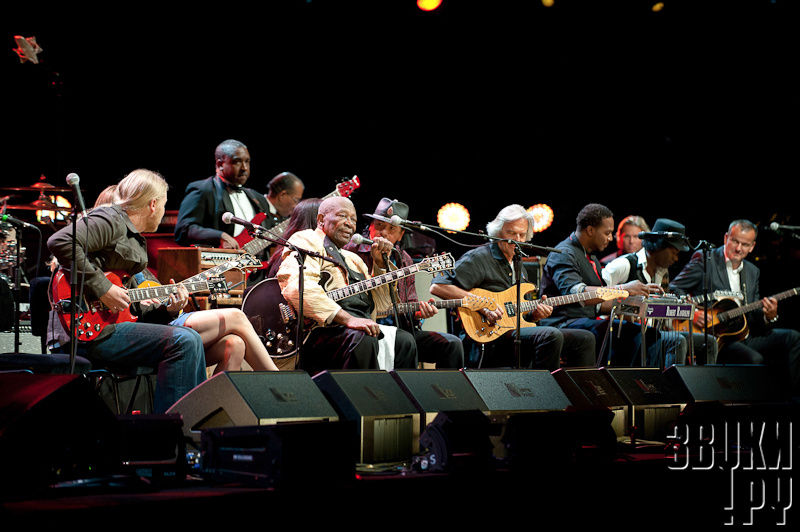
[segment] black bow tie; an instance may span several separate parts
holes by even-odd
[[[243,185],[231,183],[227,181],[221,177],[219,177],[219,178],[226,190],[236,192],[243,190]]]

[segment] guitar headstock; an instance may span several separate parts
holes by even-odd
[[[610,288],[606,288],[597,288],[595,294],[596,292],[596,297],[603,299],[605,301],[622,298],[621,299],[627,298],[629,295],[628,291],[620,289]]]
[[[220,276],[221,277],[211,277],[206,280],[209,290],[212,295],[228,293],[229,292],[228,285],[225,278]]]
[[[473,294],[467,294],[462,300],[462,307],[472,311],[479,311],[485,308],[494,311],[497,305],[496,301],[492,298]]]
[[[225,263],[225,265],[231,267],[227,269],[237,269],[245,271],[258,269],[262,267],[262,261],[248,253],[244,253]]]
[[[425,258],[419,264],[420,269],[432,273],[441,272],[454,269],[454,261],[453,256],[449,253],[443,253],[443,254]]]
[[[357,175],[350,179],[337,184],[337,193],[342,197],[347,197],[355,190],[360,187],[360,182]]]

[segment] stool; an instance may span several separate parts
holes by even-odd
[[[154,388],[149,377],[157,373],[157,368],[147,367],[133,367],[131,368],[100,368],[92,371],[87,375],[95,378],[95,388],[99,391],[103,379],[106,378],[111,382],[111,387],[115,409],[118,415],[127,415],[132,413],[137,396],[141,385],[144,383],[146,391],[149,410],[152,414],[154,407]],[[126,405],[124,412],[121,408],[120,393],[119,385],[123,382],[129,381],[134,380],[134,386]]]

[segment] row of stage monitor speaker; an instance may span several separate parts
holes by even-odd
[[[199,447],[204,433],[210,429],[237,426],[268,426],[306,422],[345,422],[355,427],[358,440],[357,463],[375,463],[406,459],[419,451],[419,437],[440,412],[478,411],[486,414],[493,424],[502,425],[511,414],[606,409],[613,414],[610,424],[618,438],[664,441],[669,426],[689,403],[708,402],[735,404],[778,402],[788,398],[780,392],[767,369],[760,366],[674,366],[665,371],[655,368],[619,368],[561,369],[553,373],[542,370],[396,370],[391,372],[360,370],[330,370],[311,377],[304,372],[234,372],[220,373],[200,385],[175,404],[168,412],[182,415],[186,437]]]
[[[375,463],[406,460],[417,454],[427,432],[442,413],[464,421],[456,414],[479,413],[495,426],[525,415],[537,425],[536,439],[558,438],[549,427],[564,426],[545,421],[547,413],[606,410],[614,413],[610,421],[618,438],[637,425],[640,440],[656,434],[686,404],[773,404],[787,400],[771,373],[761,366],[673,366],[667,370],[626,368],[564,369],[552,373],[538,370],[468,370],[327,371],[312,377],[303,372],[234,372],[217,374],[188,393],[160,420],[128,422],[121,429],[164,448],[146,450],[149,455],[170,459],[177,440],[214,447],[236,448],[228,439],[239,436],[252,443],[269,431],[273,442],[286,442],[280,453],[295,452],[305,457],[293,463],[320,464],[350,452],[354,463]],[[77,375],[46,375],[0,372],[0,466],[15,489],[36,478],[49,482],[64,478],[115,470],[121,455],[134,462],[135,444],[120,448],[121,439],[119,417],[113,415],[89,381]],[[144,435],[144,428],[164,432],[161,436]],[[32,473],[30,464],[41,463],[41,471]]]

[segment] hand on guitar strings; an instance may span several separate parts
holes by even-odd
[[[112,285],[107,292],[100,297],[100,301],[113,312],[120,312],[126,309],[130,304],[130,300],[126,290],[120,286]]]

